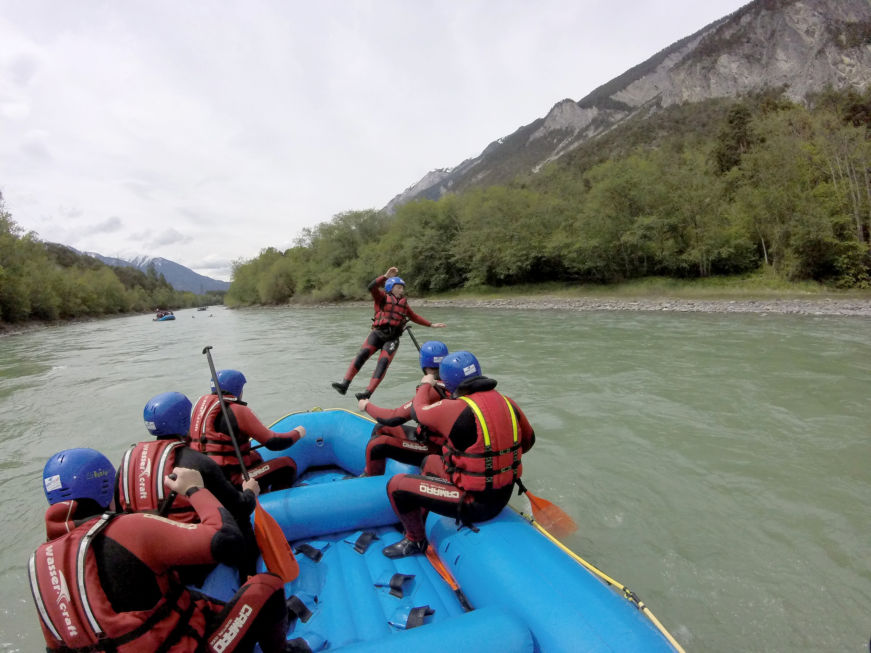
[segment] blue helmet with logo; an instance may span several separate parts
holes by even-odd
[[[184,394],[177,392],[165,392],[151,398],[144,407],[143,416],[146,428],[154,436],[176,435],[186,435],[190,427],[192,405],[190,401]]]
[[[439,367],[440,378],[451,393],[455,391],[462,381],[471,378],[482,376],[482,372],[479,362],[473,354],[467,351],[460,351],[447,355],[442,361]]]
[[[385,290],[388,294],[392,290],[395,285],[400,285],[405,286],[405,283],[400,277],[396,276],[395,277],[391,277],[386,280],[385,285]]]
[[[217,379],[223,393],[232,395],[238,398],[242,396],[243,387],[246,382],[246,378],[240,371],[234,370],[221,370],[217,372]],[[217,390],[214,385],[214,381],[212,381],[210,386],[213,393]]]
[[[113,497],[115,474],[115,468],[101,452],[88,448],[74,448],[58,452],[46,462],[43,473],[44,490],[49,504],[53,505],[61,501],[72,500],[91,499],[104,508],[108,507]]]
[[[434,368],[438,369],[445,356],[449,353],[446,344],[440,341],[427,341],[421,347],[419,356],[421,368]]]

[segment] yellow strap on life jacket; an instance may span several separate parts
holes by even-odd
[[[470,406],[480,422],[484,439],[485,446],[489,449],[491,445],[490,440],[489,430],[483,415],[478,405],[470,398],[466,396],[458,397]],[[513,435],[513,442],[517,444],[518,438],[518,428],[516,416],[513,408],[509,400],[503,395],[501,395],[507,404],[512,423]]]

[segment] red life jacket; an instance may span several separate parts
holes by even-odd
[[[99,573],[94,554],[90,547],[93,540],[115,515],[107,513],[84,523],[65,534],[40,546],[29,560],[29,580],[48,648],[72,653],[88,651],[115,651],[119,653],[132,653],[157,650],[162,644],[166,650],[194,650],[198,642],[183,628],[175,629],[183,619],[198,637],[203,637],[205,622],[202,617],[191,619],[195,607],[191,595],[172,575],[155,575],[162,597],[150,611],[115,612],[100,584]],[[179,644],[179,648],[171,648],[173,643]]]
[[[186,446],[184,442],[177,440],[158,439],[133,445],[124,455],[119,471],[119,508],[125,512],[146,512],[155,514],[159,513],[169,494],[164,487],[164,479],[172,470],[175,465],[176,452],[179,447]],[[175,497],[169,510],[165,516],[175,521],[190,523],[199,521],[197,514],[187,497],[180,495]]]
[[[443,457],[452,482],[465,491],[478,491],[501,488],[514,483],[522,473],[521,456],[521,444],[516,414],[508,399],[495,390],[474,393],[474,400],[468,396],[459,397],[470,406],[475,416],[477,435],[476,442],[464,451],[456,450],[447,439],[443,447]]]
[[[238,467],[239,463],[230,434],[215,430],[215,422],[222,414],[219,397],[215,393],[200,398],[194,408],[190,428],[191,447],[210,456],[222,467]],[[246,468],[249,468],[261,462],[263,458],[255,451],[251,451],[250,437],[235,427],[235,421],[230,404],[239,401],[236,397],[224,394],[224,400],[228,405],[228,414],[234,422],[233,430]]]
[[[373,319],[373,328],[382,328],[386,327],[390,330],[396,330],[400,329],[408,319],[407,315],[408,309],[406,297],[397,298],[391,293],[386,293],[380,304],[378,309]]]

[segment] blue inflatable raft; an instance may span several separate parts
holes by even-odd
[[[391,561],[380,550],[403,537],[386,493],[386,482],[394,474],[419,470],[389,460],[385,476],[357,478],[363,472],[365,448],[374,424],[367,416],[338,409],[291,414],[275,423],[271,429],[284,433],[301,424],[308,434],[288,451],[298,466],[299,480],[293,488],[260,496],[261,505],[276,518],[295,551],[301,575],[286,587],[286,594],[297,614],[287,639],[301,638],[311,651],[380,652],[447,651],[473,649],[478,653],[593,651],[681,651],[680,647],[632,593],[615,591],[588,565],[528,518],[508,506],[493,520],[477,524],[477,530],[458,526],[453,519],[430,514],[426,523],[427,537],[460,589],[455,592],[424,554]],[[227,599],[237,587],[233,578],[214,573],[204,591]],[[283,454],[260,449],[265,460]]]

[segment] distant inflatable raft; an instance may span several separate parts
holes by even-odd
[[[382,554],[382,548],[402,538],[386,493],[386,483],[393,474],[418,470],[389,460],[385,476],[356,478],[363,471],[365,447],[375,423],[363,416],[342,409],[289,414],[271,427],[283,433],[302,423],[308,434],[288,451],[298,466],[300,479],[292,489],[261,495],[260,504],[274,516],[293,545],[301,575],[285,587],[289,605],[297,616],[287,636],[303,651],[392,652],[473,650],[477,653],[608,651],[682,651],[675,641],[654,618],[591,572],[569,551],[529,519],[508,507],[494,519],[477,525],[477,530],[457,526],[455,520],[431,514],[426,523],[427,536],[438,555],[434,562],[422,554],[391,561]],[[215,573],[203,589],[214,596],[229,598],[237,585],[230,574]],[[449,574],[440,575],[434,566],[440,559]],[[265,460],[283,454],[261,449]],[[456,580],[456,592],[444,578]]]

